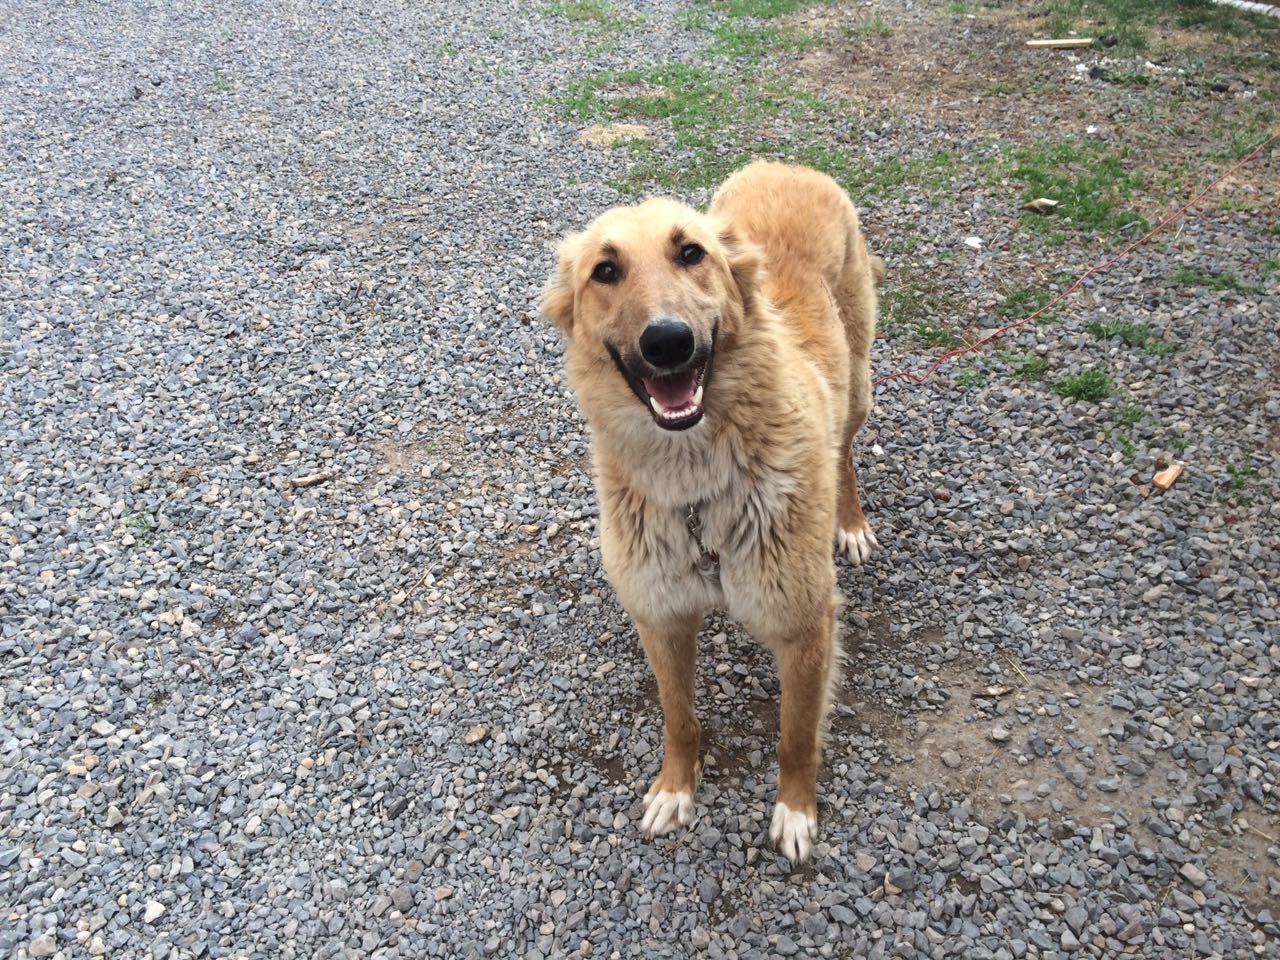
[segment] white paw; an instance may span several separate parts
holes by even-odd
[[[646,839],[669,833],[681,827],[688,827],[693,822],[694,806],[691,792],[675,792],[656,789],[656,785],[649,790],[644,800],[645,811],[641,824],[641,830]]]
[[[836,536],[837,548],[837,553],[844,554],[854,565],[862,565],[878,547],[878,542],[870,527],[866,526],[860,530],[854,531],[839,529]]]
[[[779,802],[775,806],[770,833],[771,839],[777,849],[795,865],[806,861],[810,855],[813,843],[819,837],[816,819],[796,810],[791,810],[785,803]]]

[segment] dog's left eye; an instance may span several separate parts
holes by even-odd
[[[680,260],[685,266],[692,266],[696,265],[702,261],[705,255],[705,250],[700,246],[690,242],[682,247],[679,254]]]

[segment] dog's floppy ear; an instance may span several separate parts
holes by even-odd
[[[572,330],[576,289],[574,274],[582,243],[583,234],[570,234],[561,241],[557,248],[558,261],[555,270],[543,288],[540,305],[540,312],[566,335]]]
[[[756,245],[741,237],[734,228],[722,224],[718,231],[718,238],[725,251],[731,273],[740,293],[744,309],[749,311],[753,305],[764,262],[763,252]]]

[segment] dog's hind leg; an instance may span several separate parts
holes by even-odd
[[[850,352],[850,381],[847,417],[838,452],[839,476],[836,537],[838,552],[845,554],[852,563],[862,564],[879,545],[863,512],[858,490],[853,448],[854,438],[865,422],[871,407],[870,350],[875,331],[876,311],[876,286],[885,274],[881,258],[869,256],[855,222],[850,232],[850,248],[835,295]]]
[[[664,834],[692,823],[694,808],[693,797],[701,774],[700,727],[694,708],[694,691],[697,633],[703,618],[703,614],[695,614],[684,618],[659,624],[636,621],[639,634],[658,684],[664,719],[664,756],[662,769],[645,796],[641,830],[648,837]]]

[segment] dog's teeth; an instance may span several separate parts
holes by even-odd
[[[652,407],[655,412],[661,416],[664,414],[664,410],[660,403],[655,398],[651,396],[650,401]]]
[[[703,396],[703,389],[702,385],[699,385],[692,399],[693,406],[697,407],[701,405]]]

